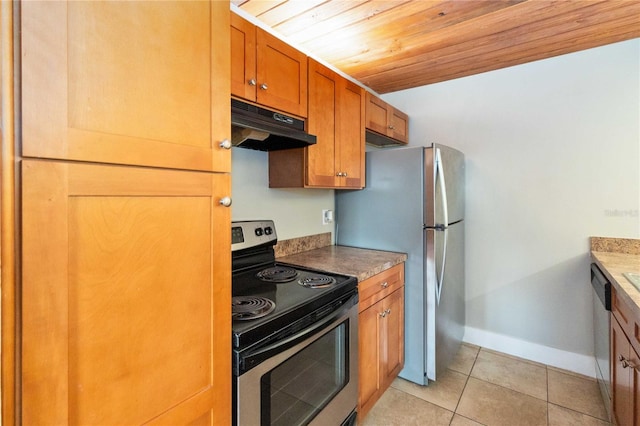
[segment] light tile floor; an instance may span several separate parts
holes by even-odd
[[[370,426],[446,425],[461,426],[483,425],[516,426],[538,425],[561,426],[610,426],[597,383],[595,379],[464,343],[459,353],[446,372],[436,381],[425,387],[397,378],[364,419],[359,419],[359,425]]]

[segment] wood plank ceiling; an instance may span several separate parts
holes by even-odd
[[[413,0],[230,0],[233,4],[264,23],[295,46],[332,65],[379,93],[386,93],[480,73],[630,39],[640,37],[640,0]]]

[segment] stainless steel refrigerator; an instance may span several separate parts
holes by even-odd
[[[336,241],[340,245],[408,253],[408,258],[405,267],[405,365],[399,376],[415,383],[425,385],[431,380],[436,380],[457,353],[464,333],[465,315],[464,232],[464,154],[452,148],[435,144],[430,147],[411,147],[370,151],[366,153],[366,189],[354,191],[336,191]]]

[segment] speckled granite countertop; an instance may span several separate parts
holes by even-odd
[[[640,317],[640,291],[623,276],[624,272],[640,273],[640,240],[591,237],[591,257],[615,287],[616,291],[627,301],[629,306],[633,308],[637,317]]]
[[[390,268],[402,262],[406,261],[408,255],[401,253],[391,252],[332,245],[276,258],[278,262],[317,269],[324,270],[329,272],[353,276],[357,277],[359,282]]]

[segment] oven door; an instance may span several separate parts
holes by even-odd
[[[236,405],[235,419],[237,425],[245,426],[260,425],[338,425],[355,421],[355,411],[357,403],[357,377],[358,373],[357,354],[358,335],[357,331],[358,311],[356,294],[336,311],[294,335],[243,355],[243,361],[251,365],[258,359],[260,363],[235,379]]]

